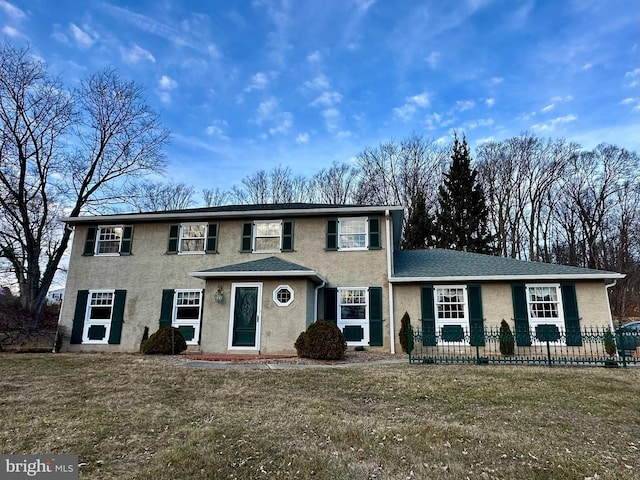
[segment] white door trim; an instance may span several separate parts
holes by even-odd
[[[260,282],[241,282],[239,283],[232,283],[231,294],[228,339],[228,350],[260,351],[260,344],[262,297],[262,290],[263,284]],[[236,289],[243,287],[253,287],[257,288],[256,323],[255,342],[255,346],[233,346],[233,333],[234,325]]]

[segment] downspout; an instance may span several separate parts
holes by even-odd
[[[606,300],[607,300],[608,310],[609,322],[612,334],[614,332],[614,328],[612,316],[611,311],[611,307],[609,299],[609,293],[608,289],[613,287],[617,284],[617,280],[613,280],[613,283],[609,284],[605,284]]]
[[[314,309],[313,320],[315,323],[318,319],[318,293],[320,289],[326,286],[327,281],[323,278],[321,284],[314,289]]]
[[[393,283],[391,283],[392,269],[392,259],[393,249],[391,241],[390,212],[388,209],[385,211],[386,229],[387,253],[388,290],[389,292],[390,338],[391,354],[395,354],[395,332],[394,309]]]

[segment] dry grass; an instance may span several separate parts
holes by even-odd
[[[81,478],[192,479],[262,478],[381,479],[423,478],[436,479],[634,479],[640,477],[640,369],[564,368],[408,365],[270,371],[186,369],[174,360],[129,355],[65,354],[0,354],[0,419],[0,453],[73,453],[81,456]]]

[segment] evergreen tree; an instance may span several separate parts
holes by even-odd
[[[434,222],[426,207],[426,201],[423,193],[420,189],[416,194],[410,207],[402,242],[402,248],[408,250],[424,249],[428,246],[433,246]]]
[[[494,249],[492,245],[494,240],[488,229],[488,211],[483,190],[477,179],[477,171],[471,168],[471,158],[465,136],[461,143],[455,134],[450,167],[439,188],[438,199],[438,210],[436,214],[436,246],[443,248],[480,253],[493,253]]]

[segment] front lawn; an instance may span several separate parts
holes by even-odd
[[[559,368],[490,366],[402,365],[293,370],[221,370],[187,369],[172,359],[125,355],[67,354],[0,354],[0,453],[78,453],[81,463],[80,478],[193,479],[311,478],[326,479],[586,479],[635,479],[640,477],[640,369]]]

